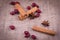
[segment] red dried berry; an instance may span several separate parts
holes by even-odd
[[[40,8],[38,7],[40,6],[36,5],[37,8]]]
[[[25,36],[26,38],[30,37],[30,33],[28,31],[24,31]]]
[[[32,7],[36,7],[39,8],[39,7],[36,3],[32,3]]]
[[[24,33],[25,35],[30,34],[28,31],[24,31]]]
[[[15,12],[13,11],[9,13],[12,15],[15,15]]]
[[[19,2],[15,2],[15,4],[21,4]]]
[[[35,35],[31,35],[32,40],[33,39],[37,39]]]
[[[27,6],[27,9],[30,10],[32,8],[29,6]]]
[[[15,28],[15,26],[11,25],[9,26],[11,30],[14,30]]]
[[[41,16],[40,15],[40,13],[38,13],[34,16],[37,17]]]
[[[39,9],[35,12],[40,13],[41,13],[41,10]]]
[[[17,2],[11,2],[10,4],[12,5],[19,4],[21,3]]]
[[[32,5],[30,6],[35,7],[36,5],[36,3],[32,3]]]
[[[14,9],[15,14],[19,14],[19,11],[16,9]]]
[[[15,5],[15,2],[12,2],[9,4],[14,5]]]
[[[25,39],[26,38],[30,37],[30,34],[26,34],[28,35],[25,35]]]

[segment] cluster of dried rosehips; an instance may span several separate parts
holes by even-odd
[[[19,14],[19,11],[16,9],[13,9],[15,10],[9,13],[12,15]],[[9,4],[13,5],[17,4],[15,3],[21,4],[18,2],[12,2]]]
[[[16,9],[13,9],[15,10],[9,13],[12,15],[19,14],[19,11]]]
[[[25,36],[23,37],[28,38],[29,38],[29,37],[33,39],[34,40],[36,40],[37,39],[35,35],[31,35],[28,31],[24,31]],[[15,30],[15,26],[13,25],[11,25],[9,26],[11,30]]]
[[[29,38],[29,37],[33,39],[34,40],[38,39],[37,38],[35,35],[31,35],[28,31],[24,31],[25,36],[23,37],[28,38]]]
[[[19,14],[19,11],[16,9],[13,9],[15,10],[9,13],[12,15]],[[18,2],[12,2],[9,4],[13,5],[17,4],[15,3],[21,4]]]
[[[41,10],[39,9],[36,11],[37,12],[32,15],[31,13],[29,16],[30,19],[33,19],[40,16]],[[30,10],[32,5],[33,8],[34,7],[40,8],[39,7],[36,3],[32,3],[31,6],[27,6],[27,9]],[[19,11],[16,9],[13,9],[15,10],[9,13],[12,15],[19,14]],[[15,3],[21,4],[18,2],[12,2],[9,4],[13,5],[17,4]]]
[[[40,16],[41,10],[39,8],[34,14],[30,14],[29,17],[31,19],[33,19]],[[27,6],[27,10],[30,10],[32,5],[33,8],[34,7],[40,8],[39,7],[36,3],[32,3],[31,6]]]

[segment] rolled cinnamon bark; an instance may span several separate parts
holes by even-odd
[[[37,9],[38,11],[38,8],[36,7],[32,8],[32,9],[27,11],[27,12],[24,10],[20,4],[16,4],[14,5],[15,7],[19,12],[20,13],[18,17],[19,17],[20,20],[22,20],[29,16],[29,14],[36,12]]]
[[[39,32],[45,33],[51,35],[55,35],[56,33],[57,32],[47,29],[46,29],[43,27],[33,26],[32,29]]]

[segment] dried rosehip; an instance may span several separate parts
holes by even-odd
[[[35,35],[31,35],[32,40],[33,39],[37,39]]]
[[[21,4],[19,2],[15,2],[15,4]]]
[[[12,5],[19,4],[21,3],[17,2],[11,2],[10,4]]]
[[[40,8],[38,7],[40,6],[36,5],[37,8]]]
[[[15,14],[19,14],[19,11],[16,9],[14,9]]]
[[[32,8],[29,6],[27,6],[27,9],[30,10]]]
[[[39,7],[36,3],[32,3],[32,7],[36,7],[39,8]]]
[[[25,36],[26,38],[30,37],[30,33],[28,31],[24,31]]]
[[[9,13],[12,15],[15,15],[15,12],[13,11]]]
[[[35,12],[40,13],[41,13],[41,10],[39,9]]]
[[[30,34],[26,34],[28,35],[25,35],[25,39],[26,38],[30,37]]]
[[[39,17],[40,15],[38,12],[35,16],[35,17]]]
[[[30,33],[28,31],[24,31],[25,36],[26,35]]]
[[[32,3],[32,5],[30,6],[35,7],[36,5],[36,3]]]
[[[11,30],[14,30],[15,28],[15,26],[11,25],[9,26]]]
[[[12,2],[9,4],[14,5],[15,5],[15,2]]]

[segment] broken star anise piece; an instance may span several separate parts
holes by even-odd
[[[36,18],[35,17],[35,16],[32,12],[30,15],[29,13],[29,18],[32,19]]]
[[[49,26],[49,25],[48,21],[43,21],[41,24],[45,26]]]

